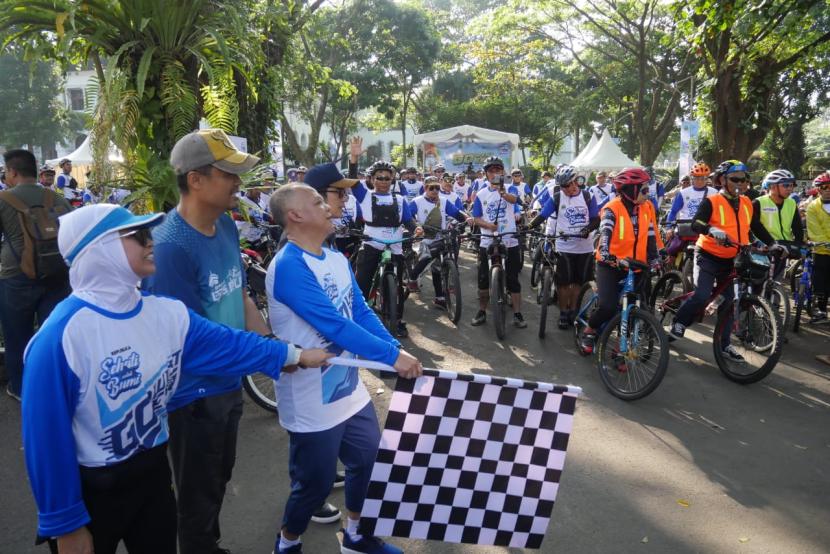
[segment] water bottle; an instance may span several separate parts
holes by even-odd
[[[723,303],[725,299],[722,293],[709,303],[705,310],[706,315],[713,315],[718,310],[719,306]]]

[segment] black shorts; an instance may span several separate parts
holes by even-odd
[[[555,278],[557,286],[576,285],[580,285],[593,279],[594,267],[594,253],[585,253],[581,254],[569,253],[558,253]]]
[[[506,288],[509,293],[517,293],[521,292],[521,287],[518,276],[521,268],[520,247],[517,245],[506,249],[506,256],[502,262],[505,267]],[[479,290],[488,290],[490,285],[489,280],[490,275],[489,258],[487,254],[487,248],[480,247],[479,249],[477,278]]]

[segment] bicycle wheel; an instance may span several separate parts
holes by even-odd
[[[677,306],[673,306],[669,301],[686,293],[686,289],[683,275],[679,271],[671,270],[663,274],[657,281],[653,287],[649,300],[649,307],[652,312],[658,318],[661,325],[668,324],[665,320],[668,315],[673,312],[671,308],[677,311]]]
[[[495,266],[491,269],[490,282],[490,306],[497,336],[500,340],[505,338],[506,334],[505,330],[506,322],[506,299],[504,294],[503,273],[503,269],[499,266]]]
[[[533,260],[531,269],[530,282],[531,288],[535,288],[538,284],[541,276],[542,260],[542,256],[541,243],[536,246],[534,250]]]
[[[457,324],[461,317],[462,309],[461,287],[459,273],[456,265],[452,260],[448,258],[443,263],[441,274],[442,274],[443,285],[447,309],[447,315],[453,324]]]
[[[728,379],[741,384],[750,384],[761,380],[771,373],[780,358],[782,350],[782,335],[777,315],[766,301],[759,297],[746,295],[739,300],[737,317],[732,321],[734,310],[730,308],[719,313],[714,331],[713,342],[714,356],[717,364],[722,372]],[[728,345],[722,343],[722,334],[727,323],[731,323],[730,335],[730,343],[743,358],[743,361],[734,361],[726,356],[722,350]]]
[[[805,304],[806,286],[800,282],[797,287],[796,299],[795,312],[793,318],[793,332],[797,332],[799,331],[802,312],[804,308]]]
[[[381,314],[383,322],[389,332],[394,335],[397,331],[398,319],[397,321],[398,301],[398,288],[394,273],[390,272],[383,275],[382,279],[381,302]]]
[[[600,378],[608,391],[618,398],[629,401],[640,399],[652,393],[659,385],[666,373],[669,357],[668,339],[656,317],[647,310],[632,305],[629,312],[626,333],[626,352],[621,352],[622,324],[622,314],[618,313],[610,320],[603,330],[597,342],[597,362]]]
[[[404,271],[405,273],[402,280],[404,284],[403,291],[403,298],[406,299],[409,297],[410,293],[409,287],[406,285],[411,281],[415,266],[418,260],[418,255],[414,250],[410,250],[405,253],[404,262]]]
[[[683,266],[681,271],[684,281],[684,292],[688,292],[693,290],[694,286],[693,277],[693,271],[694,257],[687,254],[685,258]]]
[[[243,388],[255,404],[269,412],[278,413],[278,403],[275,390],[275,382],[271,377],[263,373],[256,373],[245,376],[242,382]]]
[[[539,338],[544,338],[545,334],[549,301],[553,284],[553,277],[551,268],[549,266],[545,266],[542,271],[540,290],[541,301],[540,304],[540,317],[538,334]]]
[[[574,321],[574,337],[577,350],[581,355],[587,355],[583,353],[581,342],[583,330],[587,325],[589,319],[598,305],[598,298],[596,288],[596,283],[593,281],[589,281],[582,286],[577,298],[577,315]]]
[[[786,336],[786,331],[789,327],[792,319],[792,315],[791,300],[783,285],[776,282],[769,283],[766,293],[765,298],[772,308],[778,315],[782,333]]]
[[[797,260],[787,271],[790,277],[790,287],[793,292],[796,291],[799,285],[803,268],[803,260]]]

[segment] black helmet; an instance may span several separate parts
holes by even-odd
[[[499,157],[495,156],[491,156],[486,158],[484,162],[483,167],[484,171],[486,171],[491,167],[499,167],[504,169],[504,163]]]
[[[388,171],[394,175],[396,173],[396,169],[391,163],[384,161],[377,161],[370,167],[368,172],[373,177],[377,171]]]

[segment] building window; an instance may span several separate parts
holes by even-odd
[[[71,110],[76,111],[84,111],[85,107],[84,97],[84,93],[83,89],[73,88],[75,89],[68,89],[67,91],[69,102],[69,106]]]

